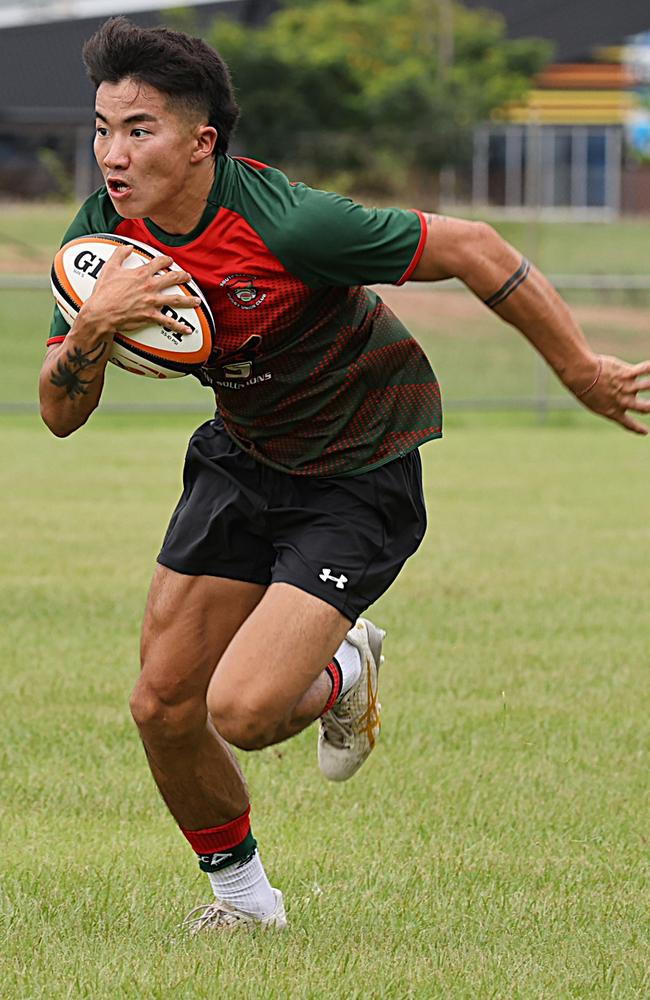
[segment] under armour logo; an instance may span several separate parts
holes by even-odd
[[[339,577],[333,576],[330,568],[322,568],[318,578],[324,582],[331,581],[335,582],[336,588],[339,589],[344,589],[345,585],[348,581],[348,578],[343,574]]]

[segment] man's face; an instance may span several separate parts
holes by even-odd
[[[100,84],[96,96],[96,126],[94,152],[113,204],[120,215],[126,218],[169,217],[177,207],[181,210],[187,198],[192,164],[192,155],[196,148],[197,127],[169,105],[165,95],[153,87],[127,78],[115,84],[104,82]]]

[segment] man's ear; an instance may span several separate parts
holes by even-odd
[[[197,163],[212,155],[218,138],[218,132],[214,127],[207,125],[201,125],[196,128],[194,135],[194,148],[191,155],[191,161]]]

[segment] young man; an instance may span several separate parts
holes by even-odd
[[[371,752],[380,730],[377,680],[383,633],[359,615],[387,589],[422,538],[425,526],[418,445],[442,435],[437,381],[419,346],[366,284],[458,277],[499,316],[520,330],[585,406],[642,435],[648,431],[628,411],[650,412],[639,392],[650,388],[650,362],[634,366],[593,354],[568,310],[547,281],[487,225],[393,209],[372,211],[332,194],[314,191],[255,161],[228,157],[228,141],[238,115],[226,66],[204,42],[171,31],[139,29],[122,18],[108,21],[84,48],[85,65],[96,88],[96,157],[106,184],[85,203],[64,238],[107,230],[144,241],[169,254],[199,282],[214,311],[218,333],[214,354],[201,377],[215,392],[218,416],[198,429],[188,445],[182,497],[172,517],[151,586],[143,629],[142,671],[130,704],[159,790],[213,885],[215,900],[191,917],[192,930],[250,924],[284,927],[283,897],[267,880],[251,831],[247,789],[230,746],[253,750],[289,738],[320,717],[319,762],[325,777],[341,781],[351,776]],[[82,426],[99,403],[113,335],[157,320],[183,332],[160,308],[180,303],[168,291],[179,275],[159,273],[160,259],[135,271],[122,267],[129,250],[116,249],[70,331],[56,314],[40,381],[42,417],[55,435],[65,436]]]

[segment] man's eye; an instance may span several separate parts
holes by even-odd
[[[147,130],[141,129],[134,129],[132,133],[134,136],[138,137],[141,135],[146,135],[150,134]]]
[[[107,135],[107,129],[103,127],[97,125],[95,131],[98,136],[103,136]]]

